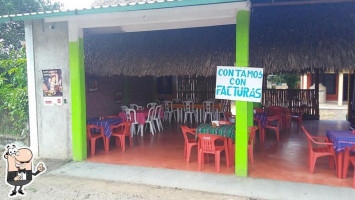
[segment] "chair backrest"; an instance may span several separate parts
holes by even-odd
[[[155,118],[154,117],[155,108],[151,107],[148,112],[148,116],[146,121],[151,121]]]
[[[220,123],[218,124],[223,125],[228,125],[233,124],[231,122],[222,120],[218,122]]]
[[[268,124],[271,124],[271,122],[277,121],[276,127],[277,126],[279,126],[280,121],[282,117],[279,113],[278,115],[268,116],[267,118]]]
[[[169,112],[173,111],[172,105],[172,101],[165,101],[163,102],[164,104],[164,111]]]
[[[87,125],[87,131],[86,129],[87,135],[87,139],[91,139],[92,138],[92,134],[100,132],[100,134],[103,134],[104,130],[103,132],[103,127],[100,127],[96,125]],[[97,131],[94,131],[95,130]]]
[[[179,99],[174,99],[173,98],[172,103],[181,103],[181,100]]]
[[[184,103],[184,111],[187,112],[193,112],[194,110],[194,102],[192,101],[186,101],[182,102]]]
[[[206,112],[213,112],[214,107],[214,103],[211,101],[203,101],[203,111]]]
[[[157,106],[154,110],[154,119],[156,119],[160,118],[161,111],[162,109],[162,105]]]
[[[131,122],[129,121],[125,122],[124,122],[117,125],[111,125],[110,127],[112,134],[118,133],[119,134],[130,136],[130,132]]]
[[[279,106],[272,106],[267,109],[268,113],[267,114],[271,116],[282,114],[284,113],[284,108]]]
[[[215,141],[217,140],[221,140],[225,141],[225,138],[221,136],[217,135],[207,134],[197,134],[198,138],[199,145],[200,149],[204,152],[214,152],[216,149]]]
[[[121,106],[121,111],[124,112],[125,112],[126,108],[127,109],[129,108],[126,106]]]
[[[187,142],[189,138],[189,134],[190,136],[190,138],[196,137],[196,133],[195,130],[192,129],[186,126],[182,126],[184,125],[180,126],[181,127],[185,142]]]
[[[138,105],[136,104],[129,104],[130,108],[136,110],[138,110]]]
[[[150,108],[155,108],[158,104],[154,102],[152,103],[148,103],[147,106],[148,110]]]
[[[305,134],[306,134],[308,142],[309,149],[312,153],[313,151],[313,145],[323,145],[321,144],[325,145],[329,145],[330,143],[325,142],[321,142],[315,141],[313,136],[303,127],[305,126],[301,126],[302,129]],[[334,151],[334,149],[332,148],[329,149],[332,151]]]
[[[255,113],[263,113],[264,112],[262,108],[254,108]]]
[[[229,120],[231,119],[235,120],[235,116],[233,116],[231,112],[224,112],[223,115],[224,115],[224,119],[227,121],[231,121]]]
[[[126,114],[126,121],[129,121],[133,123],[137,123],[136,111],[133,109],[131,109],[127,108],[125,112]]]

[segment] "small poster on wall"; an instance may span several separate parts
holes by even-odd
[[[62,77],[61,70],[59,69],[50,69],[46,70],[42,70],[43,78],[43,90],[44,104],[47,105],[62,105],[63,101],[63,96]]]

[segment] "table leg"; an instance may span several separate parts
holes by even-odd
[[[178,109],[180,110],[180,118],[182,123],[184,119],[182,118],[184,117],[183,114],[183,109],[182,108]]]
[[[343,152],[339,152],[337,155],[337,167],[336,165],[337,171],[337,178],[341,179],[342,177],[342,170],[343,166],[342,168],[343,162]]]
[[[232,166],[234,161],[234,153],[233,153],[234,151],[232,143],[232,139],[230,138],[229,137],[227,141],[228,143],[229,157],[230,166]]]
[[[110,139],[106,137],[103,138],[105,139],[104,146],[105,152],[108,152],[109,150],[109,145]]]

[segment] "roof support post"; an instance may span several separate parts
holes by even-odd
[[[69,24],[69,57],[70,75],[70,79],[72,115],[72,137],[73,159],[75,161],[81,161],[87,158],[86,126],[86,109],[85,86],[85,79],[84,56],[84,51],[83,34],[82,29],[79,28],[77,24]]]
[[[236,101],[236,122],[235,131],[236,135],[235,140],[235,176],[247,176],[248,170],[248,154],[247,150],[248,138],[248,126],[252,126],[253,122],[253,102]],[[241,10],[237,12],[236,33],[236,66],[241,67],[248,67],[249,63],[249,42],[250,10]]]
[[[29,116],[30,140],[30,147],[35,157],[39,156],[38,151],[39,153],[38,131],[37,122],[37,118],[36,91],[35,64],[34,53],[33,32],[33,28],[32,21],[25,21],[25,35],[26,47],[27,69],[28,94],[29,112]]]
[[[315,69],[315,99],[317,107],[316,108],[316,112],[315,114],[318,121],[320,117],[319,112],[319,69]]]
[[[343,76],[343,72],[339,72],[338,79],[338,105],[340,108],[343,104],[343,80],[344,82]]]

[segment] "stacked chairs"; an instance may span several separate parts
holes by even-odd
[[[125,112],[126,108],[127,109],[129,108],[126,106],[121,106],[121,111],[124,112]]]
[[[155,108],[150,108],[148,112],[148,116],[145,122],[145,126],[147,123],[150,129],[150,131],[152,134],[153,136],[155,133],[154,118],[154,112]],[[142,130],[141,136],[143,136],[143,132]]]
[[[139,106],[136,104],[129,104],[130,108],[135,110],[139,110],[138,109]]]
[[[169,123],[171,123],[171,119],[173,115],[176,120],[175,110],[174,112],[172,105],[172,101],[166,101],[162,102],[164,103],[164,122],[167,117],[169,119]]]
[[[203,101],[203,109],[204,123],[206,123],[207,116],[209,115],[210,117],[210,121],[214,120],[213,119],[214,111],[214,103],[211,101]]]
[[[153,121],[156,123],[159,133],[161,128],[162,131],[163,130],[163,126],[162,124],[161,117],[162,105],[157,106],[154,110],[154,112]]]
[[[138,136],[140,128],[142,132],[143,132],[141,127],[139,126],[141,126],[137,121],[137,117],[136,110],[132,109],[128,109],[128,107],[125,111],[126,117],[126,121],[132,122],[131,123],[131,127],[130,125],[131,130],[130,130],[132,138],[133,136],[133,135],[137,134]],[[136,125],[138,126],[136,132]]]
[[[174,109],[173,110],[175,115],[176,112],[176,116],[177,122],[180,122],[180,119],[182,123],[183,119],[183,109],[176,108]],[[172,102],[172,104],[179,104],[183,102],[179,99],[173,99]]]
[[[148,103],[147,105],[147,109],[154,108],[159,105],[157,104],[159,103],[151,102],[153,103]]]
[[[194,108],[194,102],[192,101],[184,101],[184,124],[187,120],[189,114],[190,116],[190,123],[192,123],[192,116],[195,116],[195,121],[196,119],[196,115],[195,111],[196,112]]]

